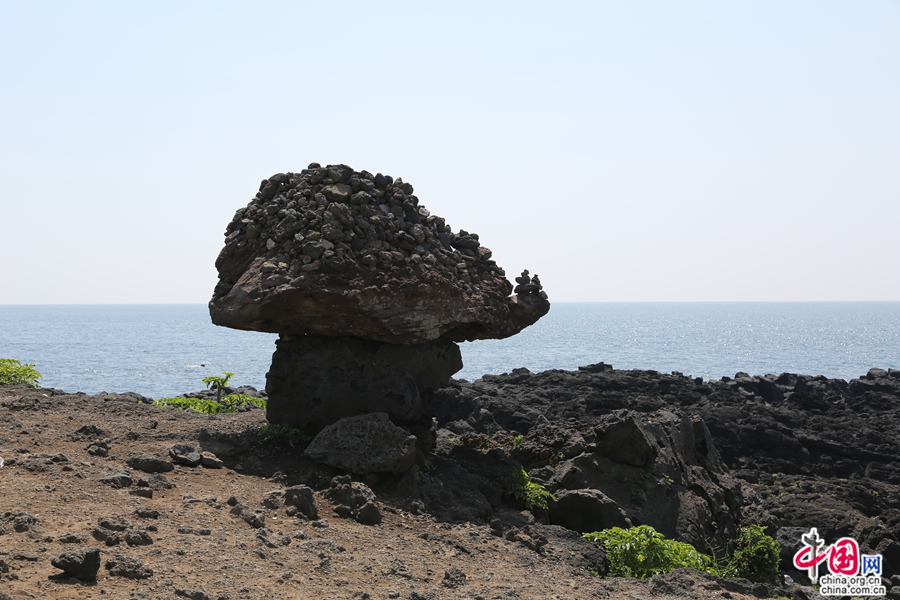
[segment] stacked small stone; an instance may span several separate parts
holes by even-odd
[[[457,282],[467,292],[478,292],[482,277],[505,277],[504,270],[491,260],[492,251],[480,245],[479,235],[462,230],[455,233],[442,217],[430,214],[413,193],[413,186],[399,178],[363,171],[357,172],[345,165],[329,165],[325,167],[313,162],[300,173],[279,173],[261,182],[259,191],[247,207],[238,210],[226,231],[225,254],[238,251],[248,245],[254,248],[264,247],[266,259],[261,271],[268,274],[264,281],[264,287],[275,287],[294,280],[300,283],[306,274],[339,270],[350,260],[371,269],[390,269],[405,263],[430,265]]]

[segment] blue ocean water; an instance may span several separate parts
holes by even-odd
[[[653,369],[664,372],[677,371],[706,379],[732,376],[739,371],[757,374],[790,372],[848,379],[865,374],[870,367],[900,369],[900,302],[805,303],[554,303],[548,316],[512,338],[461,344],[465,368],[455,377],[473,380],[486,373],[500,374],[522,366],[536,372],[552,368],[569,369],[602,361],[621,369]],[[42,386],[89,393],[133,391],[155,398],[203,389],[202,377],[224,371],[235,371],[234,384],[264,388],[276,335],[238,331],[212,326],[205,305],[0,305],[0,356],[34,364],[43,375]]]

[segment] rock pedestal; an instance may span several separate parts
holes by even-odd
[[[394,423],[415,427],[423,423],[430,430],[433,409],[431,402],[434,391],[446,384],[450,377],[463,367],[459,347],[452,341],[441,339],[423,344],[399,345],[349,337],[307,335],[303,336],[281,335],[277,343],[266,385],[268,397],[267,417],[270,422],[286,424],[309,431],[317,431],[341,418],[377,412],[386,413]]]

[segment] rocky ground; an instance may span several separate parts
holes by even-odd
[[[828,541],[841,534],[857,537],[865,550],[884,554],[886,583],[900,586],[900,464],[896,461],[900,420],[900,372],[875,371],[851,382],[792,376],[705,381],[649,371],[616,371],[602,363],[574,371],[529,372],[523,369],[473,382],[455,381],[435,394],[438,446],[403,475],[372,474],[354,479],[302,456],[305,443],[259,437],[265,422],[263,410],[213,416],[147,404],[130,394],[92,396],[16,387],[0,389],[0,594],[0,598],[462,598],[703,598],[808,597],[811,589],[718,579],[685,569],[644,581],[596,577],[608,568],[603,550],[584,541],[577,532],[608,526],[647,523],[677,539],[726,547],[739,523],[761,523],[790,546],[800,528],[816,526]],[[523,511],[511,492],[511,472],[517,464],[556,495],[548,510]],[[77,579],[52,563],[77,573],[99,565],[95,581]]]

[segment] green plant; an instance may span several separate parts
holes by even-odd
[[[310,442],[312,437],[299,428],[295,428],[282,424],[274,424],[268,423],[257,430],[257,438],[260,443],[270,443],[280,439],[284,439],[292,445]]]
[[[0,358],[0,386],[15,385],[23,384],[35,388],[40,387],[38,381],[43,376],[35,369],[33,364],[23,365],[18,360],[6,358]]]
[[[172,398],[160,398],[152,402],[153,406],[166,407],[171,407],[183,409],[189,409],[206,414],[211,414],[230,413],[237,412],[237,409],[222,404],[214,400],[208,399],[177,397]]]
[[[750,525],[740,529],[735,540],[735,548],[731,558],[727,561],[722,569],[722,576],[745,578],[758,583],[773,583],[778,573],[780,557],[780,545],[776,540],[765,534],[765,529],[760,525]]]
[[[156,399],[152,404],[161,407],[170,407],[193,410],[201,413],[208,414],[235,413],[240,408],[245,408],[248,404],[264,409],[268,406],[265,399],[242,394],[231,394],[219,400],[180,397]]]
[[[220,401],[222,392],[227,385],[229,381],[234,375],[236,373],[230,372],[222,372],[222,376],[209,376],[202,379],[202,382],[207,385],[207,388],[213,389],[217,392],[216,401]]]
[[[518,435],[513,438],[513,443],[514,447],[519,447],[522,443],[524,439],[524,435]]]
[[[252,405],[263,409],[267,409],[267,402],[265,399],[243,394],[231,394],[222,398],[221,402],[228,407],[237,408],[243,408],[248,405]]]
[[[514,467],[512,477],[513,481],[512,490],[513,495],[520,504],[529,510],[540,509],[548,509],[548,501],[556,498],[542,486],[531,481],[529,476],[521,466]]]
[[[699,552],[689,544],[668,539],[647,524],[625,530],[618,527],[596,532],[582,534],[589,540],[605,546],[610,565],[609,575],[615,577],[631,577],[645,579],[657,574],[663,574],[678,568],[687,567],[715,573],[712,558]]]
[[[633,506],[638,506],[647,500],[646,491],[651,479],[651,474],[648,472],[644,472],[640,477],[637,483],[631,492],[630,505]]]

